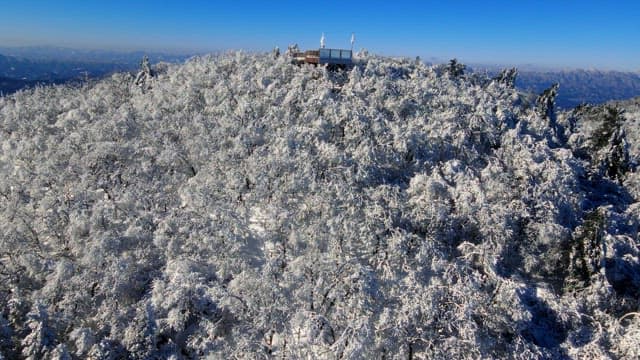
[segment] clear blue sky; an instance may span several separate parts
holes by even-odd
[[[227,49],[268,50],[277,45],[283,48],[296,41],[302,48],[318,47],[321,33],[325,32],[328,47],[348,47],[351,33],[356,32],[356,49],[363,47],[372,52],[385,55],[420,56],[424,59],[435,57],[446,60],[455,57],[467,62],[527,64],[629,70],[640,70],[640,0],[608,1],[573,0],[539,1],[520,0],[500,1],[485,0],[431,1],[273,1],[128,0],[0,0],[0,45],[51,45],[72,47],[122,49],[176,49],[201,51]]]

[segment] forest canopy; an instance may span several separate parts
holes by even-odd
[[[514,71],[500,80],[464,73],[464,66],[430,66],[411,60],[369,56],[351,70],[331,71],[321,67],[292,65],[284,55],[235,53],[194,58],[182,65],[160,64],[141,77],[120,73],[86,84],[39,87],[0,98],[0,358],[94,359],[287,358],[611,358],[640,356],[637,340],[640,333],[640,254],[638,231],[640,185],[637,137],[638,106],[631,103],[581,107],[569,112],[557,112],[553,87],[535,101],[513,88]]]

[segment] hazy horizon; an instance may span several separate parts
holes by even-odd
[[[454,4],[428,4],[410,1],[377,3],[353,2],[326,2],[322,4],[306,4],[289,1],[266,3],[249,1],[217,4],[204,1],[168,1],[161,4],[147,0],[131,3],[119,0],[107,2],[89,1],[80,3],[64,0],[53,3],[32,0],[4,4],[0,20],[0,34],[20,34],[16,35],[0,35],[0,46],[49,46],[93,49],[166,51],[199,53],[230,49],[243,49],[249,51],[266,51],[276,46],[283,48],[292,43],[298,43],[302,49],[318,47],[321,34],[325,34],[328,47],[349,47],[351,34],[356,33],[355,49],[365,48],[379,55],[448,59],[457,58],[467,63],[508,64],[531,64],[544,67],[639,71],[640,48],[631,45],[640,35],[640,4],[630,1],[618,1],[614,6],[604,1],[572,1],[546,6],[532,0],[507,5],[497,1],[486,1],[481,4],[468,0],[459,1]]]
[[[235,51],[260,52],[271,51],[274,49],[246,49],[236,48],[201,50],[177,49],[166,48],[120,47],[107,48],[72,46],[49,44],[28,44],[16,45],[0,42],[0,55],[5,56],[11,56],[29,58],[29,56],[23,55],[19,55],[15,52],[22,54],[37,50],[56,50],[96,52],[112,53],[122,55],[133,53],[144,53],[183,56],[196,56]],[[503,61],[504,62],[477,61],[469,60],[455,56],[450,58],[433,56],[421,57],[422,61],[435,64],[442,63],[446,63],[452,59],[455,58],[472,69],[481,71],[486,70],[497,70],[509,67],[515,67],[520,71],[552,72],[573,71],[585,71],[624,72],[640,74],[640,68],[636,69],[619,69],[607,67],[593,67],[567,66],[539,63],[524,62],[518,63]],[[378,55],[392,57],[405,57],[412,58],[420,55],[388,54],[384,54],[374,53]],[[14,52],[2,52],[11,48]],[[280,47],[281,50],[286,50]]]

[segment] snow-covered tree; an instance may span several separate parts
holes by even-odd
[[[26,336],[21,340],[22,352],[22,356],[27,359],[39,359],[49,355],[49,352],[55,348],[55,335],[50,323],[48,312],[44,304],[40,303],[35,303],[31,311],[26,316],[27,318],[25,322],[26,330]]]
[[[41,87],[0,98],[0,353],[3,357],[64,358],[493,358],[634,357],[640,272],[638,185],[637,106],[621,104],[628,112],[588,106],[568,113],[555,110],[553,88],[534,105],[512,87],[516,71],[506,71],[498,81],[464,74],[464,65],[427,66],[421,62],[368,55],[347,72],[291,64],[285,56],[232,52],[192,59],[181,65],[165,64],[159,72],[147,64],[141,73],[154,73],[153,85],[140,92],[133,75],[119,74],[78,86]]]

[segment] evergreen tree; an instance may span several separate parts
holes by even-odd
[[[456,78],[461,76],[464,75],[464,74],[466,67],[464,64],[458,62],[458,60],[454,58],[450,60],[448,64],[446,69],[450,76]]]

